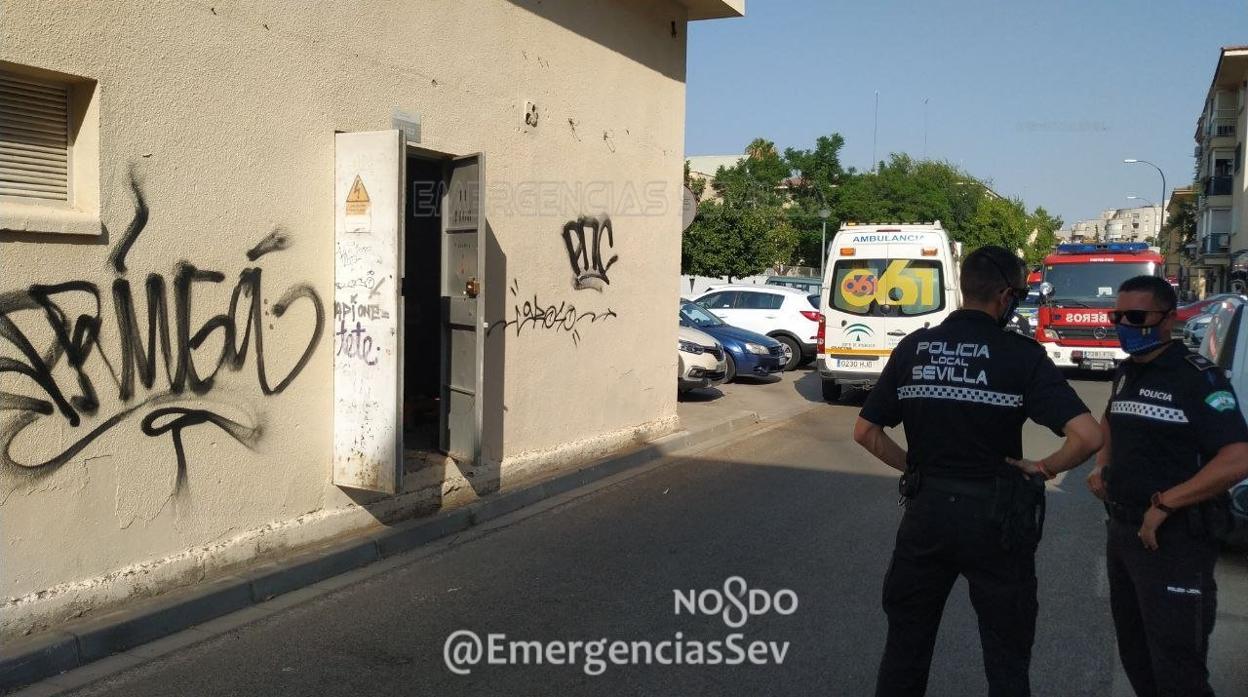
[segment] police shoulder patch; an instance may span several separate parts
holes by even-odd
[[[1215,410],[1222,412],[1235,410],[1237,407],[1237,400],[1232,392],[1224,390],[1219,390],[1208,395],[1205,399],[1206,404]]]
[[[1189,353],[1186,357],[1187,362],[1188,362],[1199,370],[1204,371],[1210,370],[1216,368],[1216,364],[1206,358],[1202,355],[1195,353]]]

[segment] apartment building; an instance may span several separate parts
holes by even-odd
[[[1192,254],[1195,272],[1202,276],[1206,292],[1222,292],[1231,286],[1234,261],[1248,249],[1248,235],[1244,234],[1244,212],[1245,184],[1243,170],[1243,139],[1245,131],[1245,90],[1248,85],[1248,46],[1222,48],[1194,135],[1195,179],[1197,195],[1197,237]],[[1239,270],[1234,276],[1243,276],[1244,272]]]
[[[1160,238],[1161,227],[1164,223],[1160,206],[1151,205],[1140,207],[1103,210],[1098,218],[1082,220],[1072,224],[1068,236],[1074,241],[1126,242],[1139,241],[1156,244],[1156,240]]]

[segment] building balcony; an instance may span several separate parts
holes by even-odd
[[[1230,247],[1230,232],[1219,232],[1206,234],[1200,241],[1200,247],[1201,253],[1206,255],[1219,254],[1225,254],[1229,253]]]
[[[1236,136],[1239,117],[1237,110],[1233,109],[1218,109],[1212,114],[1203,115],[1198,122],[1195,137],[1197,143],[1207,146],[1234,146],[1234,140]]]
[[[1202,192],[1204,196],[1220,196],[1231,195],[1233,190],[1233,176],[1229,175],[1219,175],[1207,177],[1202,181]]]

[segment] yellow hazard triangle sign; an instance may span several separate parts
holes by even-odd
[[[346,232],[353,233],[364,233],[371,232],[371,225],[370,198],[361,177],[357,174],[345,200],[345,214]]]
[[[350,189],[346,200],[348,214],[361,214],[367,211],[368,206],[370,199],[367,191],[360,176],[357,175]]]

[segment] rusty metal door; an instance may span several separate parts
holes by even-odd
[[[442,284],[443,313],[440,448],[457,461],[476,464],[480,460],[482,417],[481,387],[483,380],[484,337],[483,318],[484,232],[486,223],[484,209],[484,155],[480,153],[451,160],[447,187],[443,197]]]
[[[403,392],[402,357],[403,299],[401,293],[404,257],[402,227],[405,204],[404,178],[406,144],[400,130],[335,134],[335,229],[333,481],[338,486],[394,494],[400,485],[403,446],[400,408]]]

